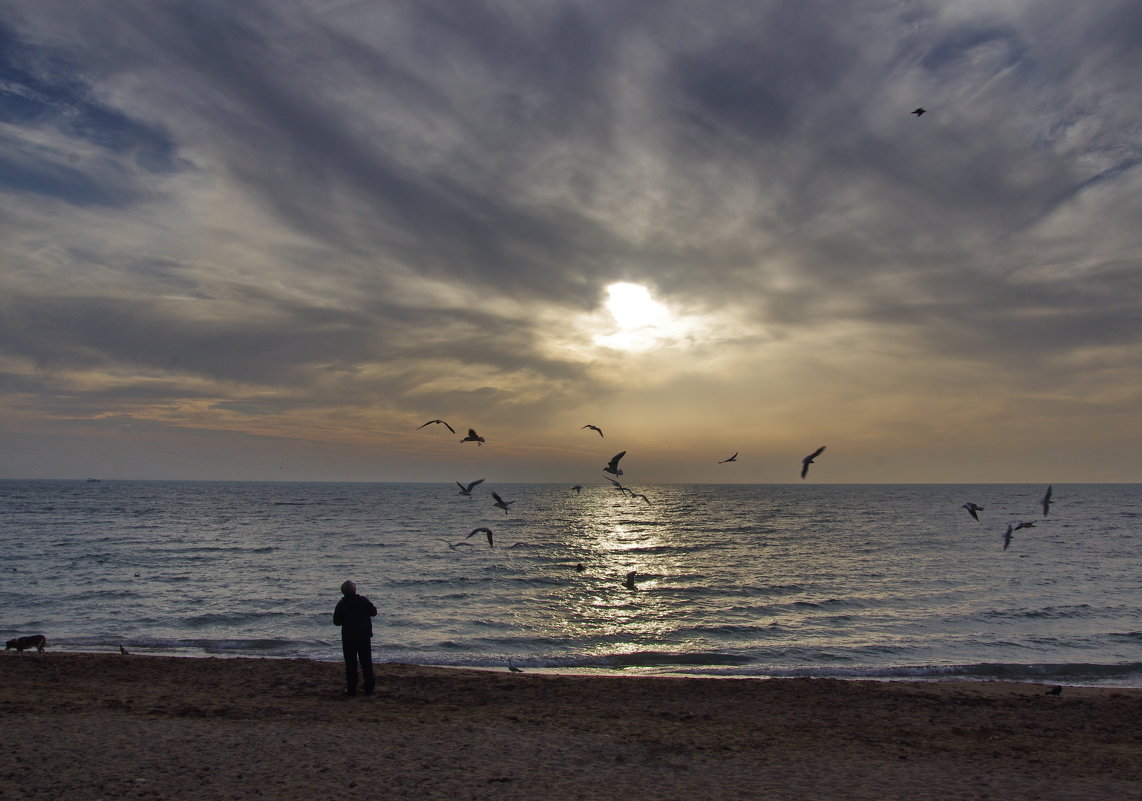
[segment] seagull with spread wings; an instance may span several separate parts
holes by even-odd
[[[819,456],[826,448],[826,446],[821,446],[811,454],[803,458],[802,463],[801,478],[805,479],[810,465],[814,463],[815,458]]]
[[[978,512],[983,510],[983,507],[979,506],[973,502],[964,503],[961,508],[964,508],[973,518],[978,521]]]
[[[1052,502],[1053,486],[1048,486],[1046,491],[1040,502],[1043,512],[1044,517],[1048,516],[1050,507]]]
[[[471,441],[476,442],[478,446],[485,442],[485,438],[477,434],[473,428],[469,428],[467,436],[461,440],[461,443]]]
[[[589,429],[593,430],[597,432],[602,439],[604,435],[602,431],[598,426],[588,424],[583,426],[580,430]]]
[[[494,533],[490,528],[484,527],[479,527],[472,530],[465,538],[465,540],[479,533],[483,533],[486,535],[489,547],[494,547],[493,539]]]
[[[732,456],[726,459],[718,461],[718,463],[721,464],[732,462],[736,462],[739,454],[736,451]]]
[[[418,427],[417,430],[421,429],[429,425],[436,424],[441,424],[445,426],[452,434],[456,433],[452,426],[445,421],[441,419],[435,419],[427,422]]]
[[[514,501],[505,501],[493,490],[492,495],[495,501],[494,506],[503,509],[507,516],[510,506],[516,502]]]
[[[473,488],[484,482],[485,479],[481,478],[466,485],[456,482],[460,490],[458,494],[465,496],[471,499]]]
[[[622,469],[618,467],[619,462],[625,455],[627,451],[622,451],[615,455],[603,469],[604,472],[612,473],[612,475],[619,476],[623,475]]]

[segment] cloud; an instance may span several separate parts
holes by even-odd
[[[0,35],[0,365],[8,379],[0,400],[28,426],[37,409],[77,419],[115,413],[224,430],[284,430],[343,440],[357,430],[395,431],[416,419],[462,411],[541,441],[566,418],[599,407],[647,429],[709,414],[717,400],[702,385],[763,405],[766,426],[807,407],[860,427],[895,426],[904,408],[936,403],[935,393],[984,379],[991,395],[981,408],[1059,393],[1119,426],[1123,379],[1137,365],[1138,310],[1140,107],[1132,82],[1142,49],[1131,35],[1142,15],[1132,4],[996,3],[728,3],[711,10],[684,3],[361,3],[65,2],[10,3]],[[622,353],[595,346],[610,283],[640,283],[678,316],[703,323],[649,353]],[[1046,426],[1063,413],[1042,406]]]

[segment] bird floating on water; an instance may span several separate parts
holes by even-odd
[[[821,446],[811,454],[803,458],[802,463],[801,476],[804,480],[806,476],[810,465],[814,463],[815,458],[819,456],[826,448],[826,446]]]
[[[486,441],[485,438],[477,434],[473,428],[469,428],[467,436],[460,441],[462,442],[474,441],[479,446]]]
[[[586,429],[590,429],[596,431],[602,439],[604,436],[602,430],[598,427],[594,425],[588,424],[583,426],[580,430]]]
[[[983,507],[979,506],[973,502],[967,502],[960,508],[964,508],[974,519],[978,520],[978,511],[982,511]]]
[[[494,547],[493,539],[494,533],[490,528],[484,527],[479,527],[472,530],[464,539],[467,539],[479,533],[483,533],[486,535],[489,547]]]
[[[577,493],[581,493],[582,489],[583,489],[582,485],[578,484],[575,484],[571,489]]]
[[[636,589],[636,583],[637,571],[630,571],[626,576],[623,582],[624,586],[632,590]]]
[[[483,483],[485,479],[481,478],[466,485],[456,482],[461,491],[457,494],[471,498],[473,488],[481,483]]]
[[[732,462],[736,462],[738,456],[738,452],[735,452],[732,456],[726,459],[722,460],[718,462],[720,464]]]
[[[493,506],[503,509],[507,516],[510,506],[516,502],[514,501],[505,501],[495,492],[491,492],[495,502]]]
[[[619,461],[625,456],[626,452],[625,450],[615,455],[603,469],[604,472],[607,472],[617,476],[623,475],[623,471],[618,467]]]
[[[1049,510],[1052,502],[1053,485],[1048,487],[1040,502],[1043,512],[1043,516],[1045,517],[1049,514]]]
[[[452,434],[456,433],[453,427],[445,421],[441,419],[435,419],[427,422],[418,427],[417,430],[421,429],[429,425],[436,424],[443,424]]]

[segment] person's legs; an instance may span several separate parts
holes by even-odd
[[[343,640],[343,656],[345,665],[346,679],[346,694],[352,695],[356,695],[357,677],[357,661],[358,661],[356,644],[350,640]]]
[[[371,653],[371,640],[366,638],[358,644],[357,652],[361,665],[363,677],[363,686],[365,694],[371,694],[375,686],[375,679],[372,662]]]

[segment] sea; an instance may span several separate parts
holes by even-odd
[[[1040,508],[1043,485],[641,485],[624,492],[605,482],[576,489],[567,484],[481,483],[465,498],[456,484],[0,480],[0,637],[44,633],[52,650],[166,655],[340,660],[339,630],[331,622],[341,583],[350,578],[375,603],[374,656],[379,661],[503,670],[644,675],[1010,680],[1092,686],[1142,687],[1142,484],[1056,484],[1048,516]],[[1005,549],[1005,529],[1022,521],[1035,525],[1016,530]],[[493,506],[492,491],[511,503],[506,511]],[[962,506],[969,501],[983,507],[975,520]]]

